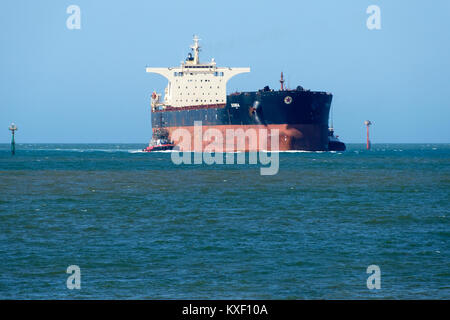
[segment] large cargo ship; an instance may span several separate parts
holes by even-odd
[[[253,129],[257,133],[266,128],[270,139],[276,136],[278,140],[278,151],[293,150],[322,151],[345,150],[345,145],[335,137],[333,129],[328,126],[330,108],[332,100],[332,93],[306,90],[299,85],[294,90],[285,88],[282,72],[279,90],[273,90],[267,86],[260,90],[252,92],[238,92],[226,95],[226,83],[235,75],[250,72],[250,68],[240,68],[218,67],[213,59],[209,62],[201,63],[199,59],[200,46],[198,37],[194,37],[194,43],[191,47],[192,51],[179,67],[159,68],[147,67],[145,72],[160,74],[168,79],[168,85],[165,90],[163,100],[160,94],[153,92],[151,102],[152,128],[153,134],[151,144],[162,137],[181,147],[180,151],[202,151],[212,142],[205,138],[200,144],[193,141],[187,144],[181,143],[180,135],[175,133],[178,128],[190,133],[187,139],[194,139],[194,124],[201,122],[202,130],[206,131],[211,128],[219,130],[225,137],[230,128],[242,133]],[[257,141],[239,144],[223,142],[223,151],[256,151],[261,149],[260,137],[256,136]],[[266,142],[264,149],[270,149],[271,143]],[[244,139],[251,139],[255,137],[249,134]],[[277,135],[272,134],[276,128]]]

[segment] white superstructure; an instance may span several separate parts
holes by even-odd
[[[217,67],[214,59],[207,63],[200,63],[199,56],[200,47],[198,43],[200,39],[194,35],[194,43],[191,47],[193,54],[189,53],[187,60],[181,63],[180,67],[164,68],[154,68],[150,67],[146,68],[146,72],[160,74],[168,79],[168,84],[165,90],[164,101],[160,102],[160,95],[156,94],[152,94],[152,107],[162,106],[163,107],[180,107],[210,105],[222,104],[226,104],[226,84],[229,79],[237,74],[250,72],[250,68],[239,68]]]

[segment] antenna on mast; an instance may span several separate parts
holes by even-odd
[[[199,39],[200,40],[196,34],[193,38],[194,44],[190,46],[191,48],[194,52],[194,64],[199,64],[199,53],[201,46],[200,48],[198,41],[199,43]]]

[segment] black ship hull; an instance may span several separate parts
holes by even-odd
[[[211,128],[218,129],[225,137],[227,129],[266,129],[270,131],[277,129],[279,133],[278,150],[329,151],[328,126],[328,120],[332,97],[330,93],[304,90],[300,88],[296,90],[273,91],[265,88],[265,90],[237,93],[228,95],[226,104],[204,105],[176,108],[166,106],[152,111],[152,127],[154,132],[160,129],[167,130],[171,139],[177,144],[177,139],[172,136],[176,129],[186,129],[193,137],[194,131],[194,121],[201,121],[204,130]],[[255,151],[260,148],[258,143],[255,148],[248,145],[243,148],[230,150],[226,147],[223,151]],[[202,151],[208,143],[204,142],[200,147],[194,148],[195,143],[191,143],[191,148],[182,148],[183,151]]]

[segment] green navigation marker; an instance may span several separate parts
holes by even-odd
[[[15,155],[15,131],[19,129],[17,127],[13,122],[9,128],[10,131],[11,129],[12,134],[11,147],[11,151],[12,155]]]

